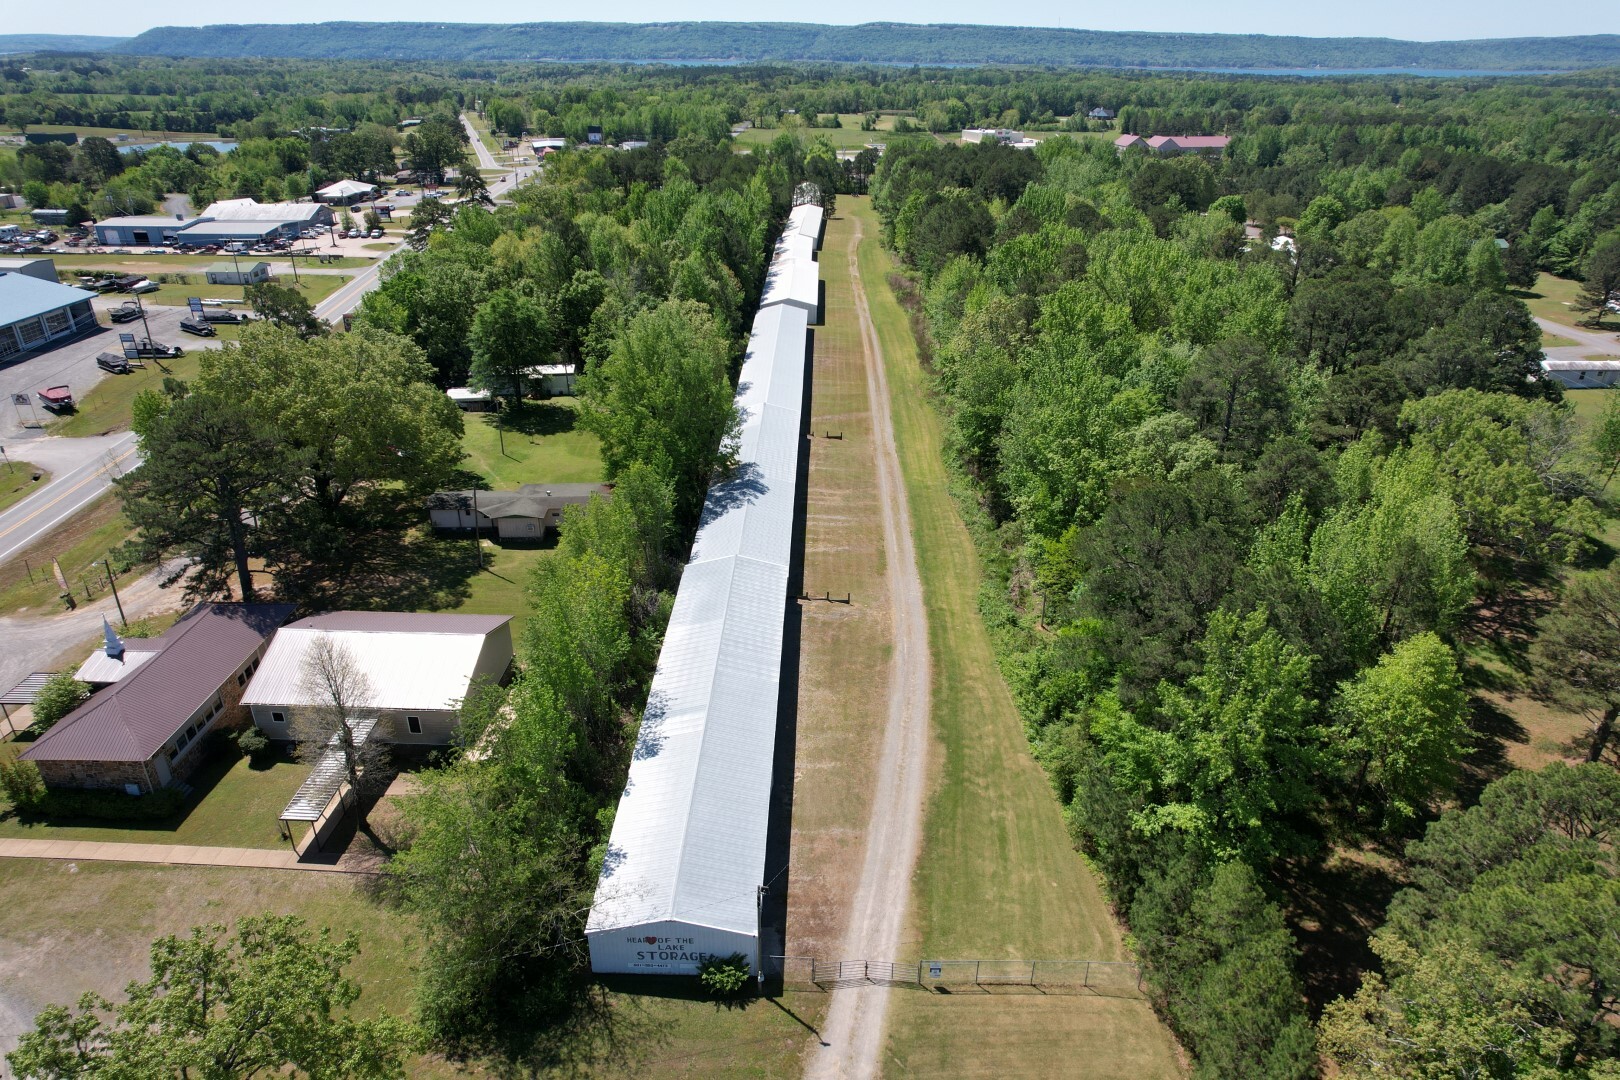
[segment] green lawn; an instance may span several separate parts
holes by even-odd
[[[1021,718],[1003,680],[975,604],[981,582],[976,552],[949,493],[941,420],[928,401],[928,378],[920,366],[906,316],[886,282],[893,262],[879,243],[880,225],[866,198],[841,197],[838,216],[859,219],[864,237],[859,250],[861,276],[882,346],[929,622],[933,666],[932,721],[936,742],[934,776],[909,914],[908,957],[1120,960],[1128,955],[1095,873],[1073,849],[1057,798],[1027,749]],[[893,997],[886,1061],[897,1075],[1051,1075],[1071,1071],[1083,1060],[1087,1077],[1174,1077],[1179,1073],[1173,1041],[1146,1001],[1134,996],[948,995],[909,993]],[[844,262],[839,253],[822,256],[823,273],[831,277]],[[854,318],[854,312],[829,312],[828,318]]]
[[[1580,344],[1572,339],[1543,331],[1540,344],[1543,349],[1574,346]]]
[[[45,486],[50,480],[50,474],[42,468],[23,461],[12,461],[8,464],[0,464],[0,510],[3,510]]]
[[[1585,328],[1586,313],[1576,310],[1573,305],[1581,288],[1581,283],[1571,279],[1561,278],[1541,272],[1533,289],[1515,294],[1523,298],[1533,315],[1570,326],[1580,325]],[[1617,323],[1612,317],[1604,321],[1602,329],[1616,329]],[[1544,340],[1543,347],[1548,347],[1549,343]],[[1564,344],[1578,344],[1567,340]]]
[[[199,277],[187,284],[161,284],[157,291],[144,294],[143,302],[148,304],[185,307],[189,297],[204,297],[240,301],[244,299],[244,286],[208,284]],[[324,299],[347,282],[351,276],[341,274],[319,275],[303,275],[296,284],[289,273],[278,276],[277,283],[297,290],[313,305]]]
[[[0,565],[0,615],[27,614],[55,614],[62,610],[59,588],[51,575],[50,560],[56,558],[76,599],[84,601],[88,585],[91,600],[108,594],[103,561],[113,555],[132,534],[132,527],[124,517],[116,495],[108,493],[13,558]],[[145,567],[136,567],[120,575],[121,581],[143,571]]]
[[[1565,390],[1565,400],[1573,405],[1575,418],[1583,426],[1590,425],[1597,417],[1608,402],[1615,390],[1607,388],[1593,388],[1582,390]]]
[[[159,389],[166,376],[189,380],[198,373],[202,349],[188,349],[185,356],[161,362],[148,357],[145,368],[136,368],[128,374],[107,374],[87,393],[76,398],[76,411],[49,423],[49,433],[59,436],[78,437],[128,429],[131,419],[132,402],[140,391],[147,388]]]
[[[219,140],[219,133],[207,132],[202,133],[188,132],[162,132],[140,127],[115,128],[69,125],[30,124],[28,130],[33,133],[49,133],[54,134],[77,133],[80,139],[97,136],[112,139],[121,134],[132,136],[128,141],[136,143],[166,141]],[[3,134],[19,134],[13,128]]]
[[[310,767],[283,759],[258,767],[232,751],[204,764],[189,781],[195,789],[185,809],[175,820],[121,824],[113,822],[23,819],[10,812],[0,818],[0,837],[257,848],[287,847],[277,829],[277,817],[307,775]]]
[[[527,402],[501,413],[467,413],[462,448],[469,454],[464,466],[485,478],[493,489],[506,489],[525,483],[586,483],[600,481],[603,476],[598,439],[576,426],[577,402],[571,398],[557,398],[544,402]]]
[[[750,128],[735,136],[737,145],[767,145],[784,132],[792,133],[805,141],[813,140],[817,136],[824,136],[835,149],[859,150],[869,143],[883,143],[908,136],[897,136],[893,130],[894,115],[884,115],[879,118],[877,131],[863,131],[860,126],[861,114],[840,114],[842,126],[838,128],[822,128],[793,123],[774,128]],[[921,137],[927,137],[925,133],[919,133]]]

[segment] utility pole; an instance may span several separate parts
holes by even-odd
[[[481,571],[482,565],[481,545],[478,526],[478,512],[476,498],[477,489],[473,487],[472,492],[473,516],[473,538],[478,569]]]
[[[109,560],[104,559],[104,566],[107,571],[109,584],[119,611],[121,623],[121,628],[127,628],[128,622],[121,604],[121,600],[117,592],[114,573],[111,569]]]

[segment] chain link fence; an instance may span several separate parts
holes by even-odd
[[[801,956],[778,956],[785,985],[826,990],[865,985],[911,986],[947,991],[954,987],[1020,986],[1101,994],[1138,996],[1143,993],[1142,970],[1138,964],[1120,961],[979,959],[975,960],[924,960],[913,963],[858,960],[831,961]]]

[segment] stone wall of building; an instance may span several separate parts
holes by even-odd
[[[36,763],[45,784],[50,787],[104,789],[126,791],[126,785],[136,784],[142,792],[150,792],[156,787],[145,762],[111,762],[44,760]]]

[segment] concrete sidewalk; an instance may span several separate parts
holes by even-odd
[[[0,838],[0,858],[32,858],[77,861],[106,861],[155,864],[245,867],[336,873],[380,874],[384,860],[380,856],[316,855],[301,859],[291,850],[238,848],[111,842]]]

